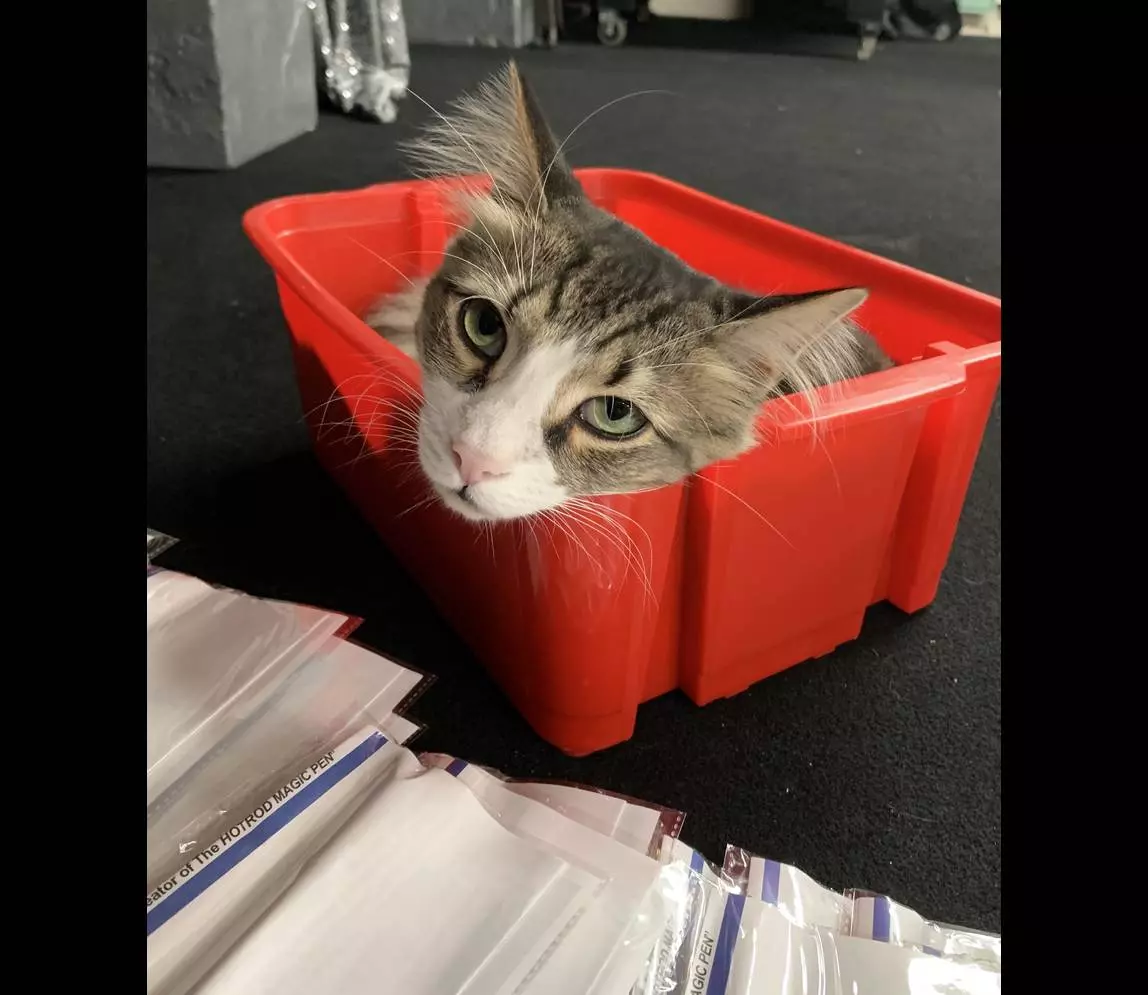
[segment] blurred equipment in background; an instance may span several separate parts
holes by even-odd
[[[602,44],[613,47],[624,43],[628,34],[628,18],[646,20],[650,17],[679,18],[716,21],[732,21],[747,20],[753,16],[754,0],[602,0],[597,5],[598,17],[597,37]]]
[[[541,44],[549,46],[556,43],[561,25],[561,3],[556,0],[416,0],[406,10],[408,33],[411,41],[417,43],[518,48]]]
[[[609,48],[626,44],[633,24],[654,21],[745,22],[747,31],[787,29],[803,32],[853,33],[858,40],[856,56],[863,61],[875,54],[878,40],[911,39],[947,42],[962,33],[962,9],[956,0],[570,0],[563,4],[566,20],[572,25],[593,23],[598,41]],[[997,4],[997,0],[962,0],[970,4]]]
[[[313,54],[304,0],[246,0],[242,3],[218,3],[211,0],[147,0],[147,165],[189,169],[230,169],[317,127],[317,104]]]
[[[887,0],[884,20],[884,36],[893,39],[902,38],[943,42],[952,40],[960,34],[962,25],[962,16],[957,0]]]
[[[396,101],[405,96],[410,76],[410,63],[406,24],[401,0],[295,0],[310,9],[313,24],[321,90],[332,105],[345,113],[358,112],[378,121],[391,122],[397,117]]]
[[[1001,0],[958,0],[962,23],[961,34],[965,36],[1001,38]]]

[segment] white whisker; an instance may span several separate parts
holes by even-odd
[[[372,256],[377,260],[387,266],[408,283],[413,288],[415,285],[414,281],[391,262],[351,235],[344,233],[344,237],[349,241],[357,245]]]
[[[451,160],[458,154],[443,142],[436,142],[433,133],[422,139],[411,143],[407,148],[412,155],[426,159],[431,172],[449,175],[454,172],[463,172],[450,167],[456,164]],[[494,179],[495,175],[478,154],[471,142],[463,135],[455,124],[423,98],[408,87],[406,91],[427,107],[468,149],[480,171]],[[498,255],[506,274],[508,282],[512,282],[510,271],[503,254],[499,250]],[[481,216],[478,220],[483,226],[493,243],[497,240]],[[495,183],[491,189],[492,196],[497,196]]]
[[[711,475],[704,478],[705,482],[713,486],[738,502],[755,516],[792,549],[796,549],[787,537],[760,512],[734,491],[716,481]]]

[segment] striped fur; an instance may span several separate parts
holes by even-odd
[[[640,490],[670,483],[719,459],[735,457],[754,445],[757,410],[771,397],[810,390],[892,365],[873,340],[846,319],[867,294],[856,288],[758,298],[706,277],[586,199],[514,64],[435,122],[410,150],[427,175],[484,174],[491,184],[462,191],[465,220],[435,275],[402,298],[382,300],[368,315],[368,323],[418,357],[427,401],[420,416],[419,447],[422,466],[445,503],[465,517],[481,520],[521,517],[559,505],[573,497]],[[505,351],[493,362],[475,353],[461,335],[460,307],[474,297],[496,304],[507,329]],[[578,410],[587,399],[604,395],[624,398],[641,408],[649,425],[631,438],[609,438],[588,429]],[[451,449],[459,444],[495,453],[505,473],[465,487]]]

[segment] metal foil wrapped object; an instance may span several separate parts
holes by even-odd
[[[321,87],[332,103],[347,114],[356,109],[378,121],[391,122],[398,116],[395,101],[404,97],[409,80],[410,63],[406,29],[401,0],[304,0],[312,14]]]

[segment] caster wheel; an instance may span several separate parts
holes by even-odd
[[[618,47],[625,43],[627,35],[627,21],[616,12],[611,10],[601,10],[598,15],[597,36],[601,44],[608,47]]]

